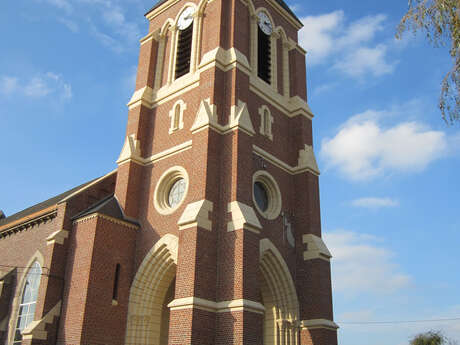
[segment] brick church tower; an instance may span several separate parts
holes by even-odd
[[[312,114],[307,103],[305,52],[298,44],[298,32],[303,24],[282,0],[161,0],[145,15],[150,22],[149,33],[141,40],[136,89],[130,101],[126,137],[115,171],[0,221],[0,344],[51,345],[337,345],[337,325],[333,322],[329,251],[321,238],[318,180],[319,173],[312,147]]]
[[[298,31],[303,25],[282,0],[163,0],[145,15],[150,22],[149,34],[141,40],[136,90],[130,102],[126,141],[118,163],[118,174],[115,194],[126,216],[139,222],[141,226],[136,235],[135,275],[130,291],[126,337],[126,344],[238,344],[333,345],[337,343],[336,325],[333,321],[330,276],[330,254],[321,238],[318,180],[319,173],[312,148],[312,114],[307,104],[306,87],[305,52],[298,44]]]

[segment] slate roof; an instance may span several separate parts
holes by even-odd
[[[26,217],[36,213],[54,205],[58,204],[60,201],[82,188],[97,180],[95,179],[76,187],[56,196],[37,204],[10,216],[2,219],[0,219],[0,227],[7,224]]]
[[[298,18],[286,3],[285,1],[281,0],[274,0],[284,9],[300,23],[301,23],[300,19]],[[169,0],[160,0],[144,15],[146,15],[162,4]]]
[[[136,225],[140,225],[138,223],[132,220],[125,218],[122,210],[116,198],[115,198],[113,194],[97,202],[91,206],[87,209],[72,217],[72,221],[73,220],[79,219],[91,214],[97,213],[128,222]]]

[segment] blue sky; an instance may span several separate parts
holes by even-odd
[[[453,318],[460,318],[459,268],[460,218],[459,206],[460,126],[446,127],[437,108],[440,83],[451,62],[445,48],[434,49],[426,43],[423,36],[406,35],[401,42],[394,39],[395,28],[406,9],[406,1],[293,1],[288,2],[306,25],[300,36],[301,44],[309,51],[307,60],[309,103],[316,116],[314,120],[315,149],[322,174],[320,181],[324,237],[334,256],[333,277],[335,319],[340,323],[339,342],[343,345],[404,345],[414,333],[431,329],[441,329],[450,337],[460,341],[460,321],[378,325],[354,325],[345,322],[390,321]],[[143,0],[19,0],[0,2],[0,27],[2,46],[0,53],[0,107],[2,162],[0,173],[0,208],[8,215],[113,170],[123,143],[127,112],[126,104],[133,92],[138,53],[138,39],[147,33],[147,23],[142,15],[155,2]]]

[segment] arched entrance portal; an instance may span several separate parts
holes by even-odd
[[[175,235],[168,234],[161,238],[155,245],[147,255],[140,266],[132,284],[130,292],[127,327],[125,345],[167,345],[168,341],[169,321],[169,309],[167,306],[174,296],[174,292],[177,258],[178,239]]]
[[[295,286],[288,268],[280,253],[268,238],[260,241],[260,278],[262,302],[265,308],[263,337],[264,335],[264,345],[299,345],[299,306]]]

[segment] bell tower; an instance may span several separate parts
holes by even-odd
[[[149,33],[141,40],[136,89],[130,101],[125,143],[119,158],[115,195],[126,217],[138,223],[132,260],[133,274],[127,310],[125,344],[231,345],[337,345],[337,326],[333,321],[330,273],[330,254],[321,237],[318,179],[319,173],[312,146],[312,113],[307,103],[305,52],[298,44],[298,32],[303,25],[283,0],[161,0],[145,15],[149,22]]]

